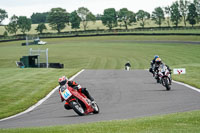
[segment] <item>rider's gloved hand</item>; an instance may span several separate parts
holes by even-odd
[[[78,86],[72,87],[77,90],[78,90],[82,87],[80,85],[76,85]]]
[[[78,86],[74,86],[76,87],[73,87],[73,89],[78,90],[79,89]]]
[[[79,90],[81,87],[81,85],[76,86],[78,87]]]

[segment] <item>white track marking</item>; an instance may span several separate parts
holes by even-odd
[[[184,83],[176,81],[173,80],[173,82],[187,87],[198,92],[200,92],[200,89],[194,87]]]
[[[21,115],[29,112],[36,108],[36,107],[40,105],[50,97],[59,87],[58,85],[57,87],[52,90],[49,94],[34,105],[30,107],[26,110],[22,112],[12,116],[5,118],[0,120],[0,122],[3,121],[13,118],[14,118]],[[83,69],[77,73],[68,80],[72,80],[76,77],[85,70]]]

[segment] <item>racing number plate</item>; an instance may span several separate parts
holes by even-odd
[[[66,91],[61,92],[62,97],[66,100],[72,95],[68,89],[64,90]]]

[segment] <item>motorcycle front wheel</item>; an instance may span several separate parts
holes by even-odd
[[[169,84],[169,81],[167,77],[166,76],[163,80],[164,82],[164,86],[165,86],[167,91],[169,91],[171,88]]]
[[[75,101],[71,101],[70,104],[71,108],[79,115],[82,116],[86,114],[83,112],[85,112],[80,103],[78,103]]]
[[[99,112],[99,108],[97,104],[95,102],[92,106],[94,110],[93,112],[94,114],[98,114]]]

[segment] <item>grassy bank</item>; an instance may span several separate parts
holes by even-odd
[[[191,112],[181,113],[169,114],[171,115],[156,116],[143,118],[126,120],[111,121],[103,122],[90,123],[86,124],[71,125],[59,126],[47,127],[29,128],[7,129],[0,129],[0,132],[5,133],[18,133],[16,132],[25,133],[61,133],[65,132],[70,133],[198,133],[200,130],[199,123],[200,125],[200,111],[195,111]]]
[[[90,37],[70,38],[44,39],[49,44],[41,46],[36,45],[24,46],[20,46],[23,41],[0,43],[0,68],[16,68],[15,61],[20,59],[23,56],[28,54],[30,48],[37,49],[49,49],[49,62],[59,62],[64,64],[66,68],[72,68],[107,69],[122,69],[124,64],[128,60],[132,60],[133,66],[136,69],[143,69],[149,67],[149,62],[155,54],[159,54],[164,61],[171,66],[174,65],[184,64],[199,63],[198,56],[199,58],[199,45],[185,44],[178,43],[176,44],[162,43],[158,43],[152,42],[157,40],[160,41],[166,41],[170,40],[177,41],[200,41],[200,37],[196,36],[110,36],[104,37]],[[142,43],[138,41],[147,41],[147,43]]]

